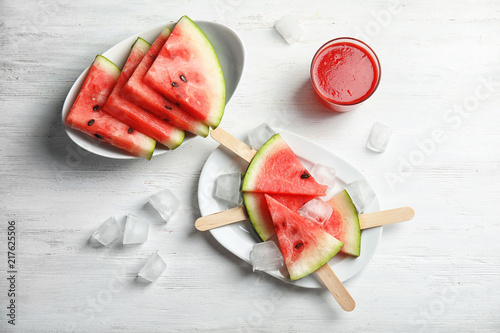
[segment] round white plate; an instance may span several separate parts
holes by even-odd
[[[342,190],[345,184],[364,178],[369,182],[359,170],[340,157],[303,137],[286,130],[274,128],[279,133],[308,169],[315,163],[319,163],[336,168],[336,186],[328,196],[332,196]],[[247,164],[241,159],[225,148],[219,146],[208,158],[202,170],[199,182],[198,193],[198,200],[202,216],[225,210],[229,207],[221,200],[216,199],[213,195],[215,181],[219,175],[232,172],[245,172]],[[361,234],[361,254],[358,258],[338,253],[329,263],[334,271],[341,281],[345,281],[361,271],[368,263],[374,254],[382,232],[382,227],[363,230]],[[223,246],[238,257],[250,264],[250,252],[254,244],[260,241],[249,221],[244,221],[210,230],[215,239]],[[292,282],[277,270],[268,274],[282,280],[298,286],[310,288],[320,288],[324,286],[316,274],[312,274],[296,281]],[[365,210],[366,213],[380,210],[378,198],[373,201]],[[246,136],[240,136],[239,140],[246,140]]]
[[[205,21],[196,21],[196,24],[200,27],[210,40],[216,52],[224,74],[226,87],[226,103],[228,102],[236,89],[243,71],[245,58],[245,52],[243,44],[239,36],[235,31],[224,25],[217,23]],[[166,26],[172,29],[176,23],[171,23],[138,33],[124,40],[112,47],[102,54],[121,68],[125,63],[132,47],[138,36],[152,43]],[[110,158],[119,159],[133,159],[138,157],[132,156],[121,150],[110,145],[106,144],[80,132],[66,126],[66,131],[69,137],[77,144],[83,148],[95,154]],[[76,80],[68,93],[63,105],[62,114],[62,121],[64,123],[84,81],[89,69],[88,67]],[[165,153],[170,150],[157,146],[154,152],[154,156]],[[194,137],[194,135],[186,135],[186,141]]]

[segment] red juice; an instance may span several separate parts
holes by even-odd
[[[319,49],[313,59],[311,67],[311,79],[315,94],[322,103],[328,108],[335,111],[342,112],[349,111],[364,101],[373,94],[379,84],[380,76],[380,65],[377,57],[373,51],[367,45],[360,41],[352,38],[339,38],[328,42]]]

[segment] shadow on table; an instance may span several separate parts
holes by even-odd
[[[342,116],[343,113],[335,112],[328,109],[320,103],[315,95],[311,84],[309,79],[303,81],[300,87],[294,95],[294,99],[293,104],[302,114],[307,120],[312,122],[320,120],[328,119],[334,117]]]
[[[135,163],[141,162],[142,159],[125,159],[120,160],[103,157],[82,148],[72,141],[66,132],[66,129],[62,119],[62,109],[65,98],[64,93],[60,93],[60,96],[53,96],[52,100],[56,99],[59,103],[48,103],[48,105],[39,105],[38,107],[43,110],[40,118],[40,122],[37,126],[41,131],[35,135],[35,142],[32,144],[40,146],[40,151],[45,153],[43,155],[49,163],[51,167],[57,171],[84,170],[90,168],[92,169],[98,166],[117,168],[124,168]],[[86,141],[90,142],[94,139],[83,134],[77,133]],[[115,150],[112,146],[109,150]],[[105,142],[101,145],[107,145]]]

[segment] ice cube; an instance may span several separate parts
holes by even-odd
[[[180,203],[179,199],[168,189],[159,192],[149,197],[149,202],[158,212],[167,223],[171,217],[172,217],[179,207]]]
[[[392,129],[382,124],[377,122],[373,126],[366,144],[366,147],[371,150],[377,152],[381,152],[381,153],[385,151],[392,133]]]
[[[250,253],[250,259],[252,263],[253,267],[253,271],[272,271],[282,269],[284,262],[283,256],[280,250],[274,241],[266,241],[264,242],[254,244]]]
[[[215,197],[223,200],[236,206],[242,204],[242,198],[240,189],[241,183],[242,174],[238,172],[233,173],[223,174],[216,179],[215,190]]]
[[[333,208],[329,204],[322,200],[318,198],[314,198],[302,206],[298,211],[299,215],[300,215],[316,222],[322,224],[329,220],[333,212]]]
[[[270,127],[266,124],[264,123],[249,131],[248,136],[249,143],[252,148],[256,150],[258,150],[272,137],[277,133]]]
[[[147,260],[145,264],[141,269],[138,274],[138,276],[150,282],[154,281],[163,273],[167,266],[163,259],[159,256],[158,252],[154,252]]]
[[[366,206],[370,204],[375,198],[375,194],[365,179],[362,179],[346,184],[345,187],[359,214],[364,212]]]
[[[123,241],[123,244],[137,244],[144,243],[148,239],[149,227],[149,222],[140,219],[134,215],[128,213],[125,226]]]
[[[289,44],[293,44],[301,40],[302,40],[304,34],[302,29],[295,19],[292,15],[287,15],[282,18],[276,23],[276,29],[286,41]]]
[[[92,234],[92,238],[96,240],[103,245],[106,246],[110,244],[121,235],[122,231],[120,225],[117,221],[115,216],[113,216],[104,221],[103,224]]]
[[[316,163],[318,164],[314,164],[310,171],[311,175],[314,177],[317,182],[323,185],[327,185],[329,188],[333,188],[335,186],[336,174],[336,170],[333,168],[322,164]]]

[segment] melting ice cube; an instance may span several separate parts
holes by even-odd
[[[285,16],[276,23],[276,29],[286,41],[289,45],[297,42],[302,39],[304,34],[302,29],[293,16],[288,15]]]
[[[103,245],[106,246],[110,244],[121,235],[122,231],[120,225],[117,221],[115,216],[112,216],[105,221],[92,235],[92,239],[93,238]]]
[[[382,124],[377,122],[373,126],[366,144],[366,147],[371,150],[377,152],[383,152],[385,151],[390,138],[392,133],[392,129]]]
[[[267,241],[263,242],[254,244],[250,253],[250,259],[252,263],[253,267],[253,271],[271,271],[278,270],[283,267],[284,262],[283,255],[274,241]]]
[[[346,183],[345,187],[355,206],[359,214],[363,213],[365,207],[371,203],[375,199],[375,194],[365,179],[361,179],[347,184]]]
[[[259,150],[268,140],[276,134],[276,132],[270,127],[266,124],[264,123],[251,130],[248,134],[248,138],[250,146],[255,150]]]
[[[333,188],[335,185],[335,180],[336,170],[333,168],[317,163],[319,164],[314,164],[310,172],[317,182],[321,184],[326,185],[330,188]]]
[[[141,269],[138,274],[138,276],[150,282],[154,281],[163,273],[167,266],[163,259],[159,256],[158,252],[154,252],[148,259],[144,266]]]
[[[170,190],[166,189],[159,192],[149,197],[149,202],[158,212],[165,221],[166,223],[172,217],[179,207],[180,203],[179,199],[178,199]]]
[[[144,243],[148,239],[149,227],[149,222],[140,219],[132,214],[128,214],[127,217],[125,227],[123,240],[123,244],[137,244]]]
[[[329,220],[333,212],[333,208],[329,204],[322,200],[318,198],[314,198],[302,206],[297,212],[302,216],[319,223],[322,224]]]
[[[233,173],[221,174],[216,180],[214,197],[221,199],[230,203],[236,206],[242,204],[242,199],[240,190],[242,174],[238,172]]]

